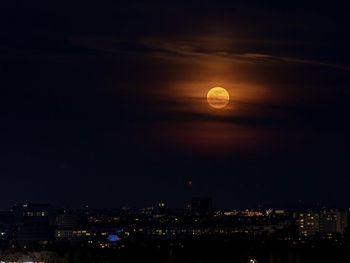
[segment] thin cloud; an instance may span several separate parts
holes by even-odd
[[[280,62],[328,67],[346,71],[350,71],[350,66],[341,64],[331,61],[304,58],[285,55],[275,55],[270,53],[260,52],[234,52],[235,44],[240,45],[249,43],[253,49],[261,43],[271,42],[266,40],[242,39],[235,39],[234,41],[227,37],[197,37],[199,38],[180,39],[148,38],[136,41],[128,41],[109,38],[78,38],[71,41],[74,45],[99,51],[114,53],[126,52],[138,54],[144,54],[164,58],[194,58],[192,57],[203,58],[207,57],[228,60],[234,62],[256,62],[260,61],[267,62]],[[272,42],[283,50],[285,43],[281,42]]]
[[[293,63],[304,64],[320,66],[331,67],[347,71],[350,71],[350,67],[341,65],[335,63],[322,61],[297,58],[280,56],[275,56],[267,54],[251,53],[246,53],[248,54],[234,55],[236,56],[240,56],[243,58],[245,58],[253,60],[257,60],[276,61],[280,61],[289,63]]]
[[[302,64],[330,67],[346,71],[350,71],[350,66],[342,65],[336,63],[325,61],[320,60],[306,59],[297,57],[283,56],[278,56],[270,54],[262,53],[235,53],[230,50],[215,50],[215,48],[209,48],[199,47],[193,44],[182,42],[178,45],[176,43],[167,43],[158,45],[158,53],[162,51],[166,54],[175,54],[183,56],[213,56],[219,58],[228,59],[234,61],[246,62],[253,61],[280,62]]]

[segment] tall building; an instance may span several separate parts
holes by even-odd
[[[320,223],[319,225],[321,234],[322,233],[332,233],[336,232],[339,233],[343,233],[347,226],[347,212],[343,211],[321,211],[319,215],[320,219]]]
[[[191,201],[186,207],[187,212],[191,215],[195,215],[200,216],[207,215],[211,212],[212,212],[213,205],[212,204],[212,198],[208,197],[203,197],[205,198],[193,198]]]
[[[319,216],[318,212],[308,212],[306,213],[300,213],[298,222],[299,224],[299,234],[305,236],[314,235],[318,233],[319,233]]]
[[[18,241],[22,245],[28,244],[34,242],[47,242],[53,239],[53,230],[51,226],[54,224],[53,209],[51,205],[45,204],[20,204],[13,207],[14,223],[15,231],[16,231],[14,239]]]
[[[344,233],[347,226],[347,213],[348,212],[344,211],[324,210],[322,211],[313,211],[300,213],[298,222],[299,226],[299,231],[300,235],[306,236],[325,233]]]
[[[53,214],[53,209],[51,205],[47,204],[28,204],[24,203],[26,204],[20,204],[13,206],[12,211],[13,211],[14,221],[15,225],[16,224],[39,223],[52,224],[54,219]]]
[[[160,201],[159,203],[158,201],[156,212],[161,214],[166,212],[166,205],[164,201]]]

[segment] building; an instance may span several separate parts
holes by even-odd
[[[55,233],[55,239],[58,241],[68,241],[72,242],[77,241],[84,241],[90,238],[91,238],[92,234],[91,232],[85,229],[72,229],[68,230],[56,230]]]
[[[347,226],[347,212],[343,211],[327,210],[321,211],[313,211],[300,213],[298,222],[299,226],[299,234],[305,236],[328,233],[338,233],[343,234]]]
[[[56,215],[56,227],[59,229],[71,229],[76,227],[78,223],[79,219],[79,217],[78,215],[73,213],[74,212],[67,212],[63,211],[63,212]]]
[[[319,213],[317,212],[308,212],[304,213],[300,213],[299,216],[298,225],[299,223],[299,234],[305,236],[314,235],[318,233],[319,233]]]
[[[156,212],[159,214],[162,214],[166,212],[166,205],[164,201],[160,201],[159,203],[158,201],[157,210]]]
[[[343,212],[339,211],[321,211],[319,215],[320,221],[319,225],[321,234],[322,233],[344,233],[344,232],[347,227],[347,214],[344,210]]]
[[[24,225],[19,225],[17,229],[17,234],[15,240],[19,242],[19,244],[26,245],[26,244],[35,243],[40,243],[44,244],[49,242],[53,240],[53,229],[51,229],[48,225],[42,224],[22,224]]]
[[[205,197],[203,198],[193,198],[190,203],[186,206],[187,213],[190,215],[201,216],[207,215],[211,213],[213,208],[212,200],[213,199],[209,197]]]
[[[24,245],[36,242],[42,243],[46,243],[53,240],[53,227],[54,219],[52,206],[47,204],[21,204],[13,206],[12,212],[13,210],[14,226],[15,231],[14,236],[14,240],[18,241],[20,244]]]
[[[53,209],[51,205],[47,204],[28,204],[24,203],[26,204],[20,204],[13,206],[12,211],[13,211],[14,221],[15,224],[27,224],[36,223],[53,224],[53,218],[54,220],[53,213]]]

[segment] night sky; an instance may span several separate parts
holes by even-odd
[[[254,207],[258,206],[291,207],[299,204],[350,207],[349,185],[350,181],[350,62],[350,18],[347,7],[333,3],[310,5],[300,2],[278,1],[265,5],[255,1],[46,1],[5,0],[0,2],[0,173],[1,177],[0,208],[7,208],[17,202],[47,202],[59,206],[79,207],[88,204],[93,207],[149,206],[162,199],[171,207],[181,207],[191,197],[212,196],[216,207]],[[208,90],[215,86],[225,87],[232,98],[227,107],[221,110],[210,108],[205,98]]]

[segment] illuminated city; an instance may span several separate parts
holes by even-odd
[[[51,257],[69,263],[72,256],[84,258],[85,253],[101,253],[101,251],[109,251],[107,259],[111,260],[127,256],[137,260],[137,256],[129,254],[130,247],[141,252],[143,246],[157,254],[158,260],[166,260],[183,256],[191,250],[198,254],[198,242],[202,246],[221,251],[221,246],[239,246],[243,244],[244,248],[235,260],[235,255],[222,255],[238,262],[258,262],[256,258],[260,259],[264,262],[279,262],[285,256],[279,255],[275,245],[285,250],[289,257],[297,258],[302,256],[302,251],[310,247],[315,247],[327,245],[334,246],[341,250],[350,246],[350,234],[347,229],[349,214],[347,210],[319,208],[311,209],[259,209],[217,210],[212,205],[212,199],[208,197],[191,199],[182,209],[169,209],[163,201],[147,208],[94,209],[87,207],[76,209],[55,209],[52,205],[31,203],[14,205],[10,211],[1,211],[0,217],[1,233],[2,262],[11,262],[11,258],[18,260],[13,262],[51,262],[46,260]],[[209,257],[214,257],[208,252],[202,254]],[[71,253],[62,253],[67,249]],[[269,252],[264,251],[268,247]]]
[[[181,0],[167,1],[151,0],[34,0],[0,0],[0,263],[325,263],[350,262],[350,194],[350,26],[349,3],[335,1]]]

